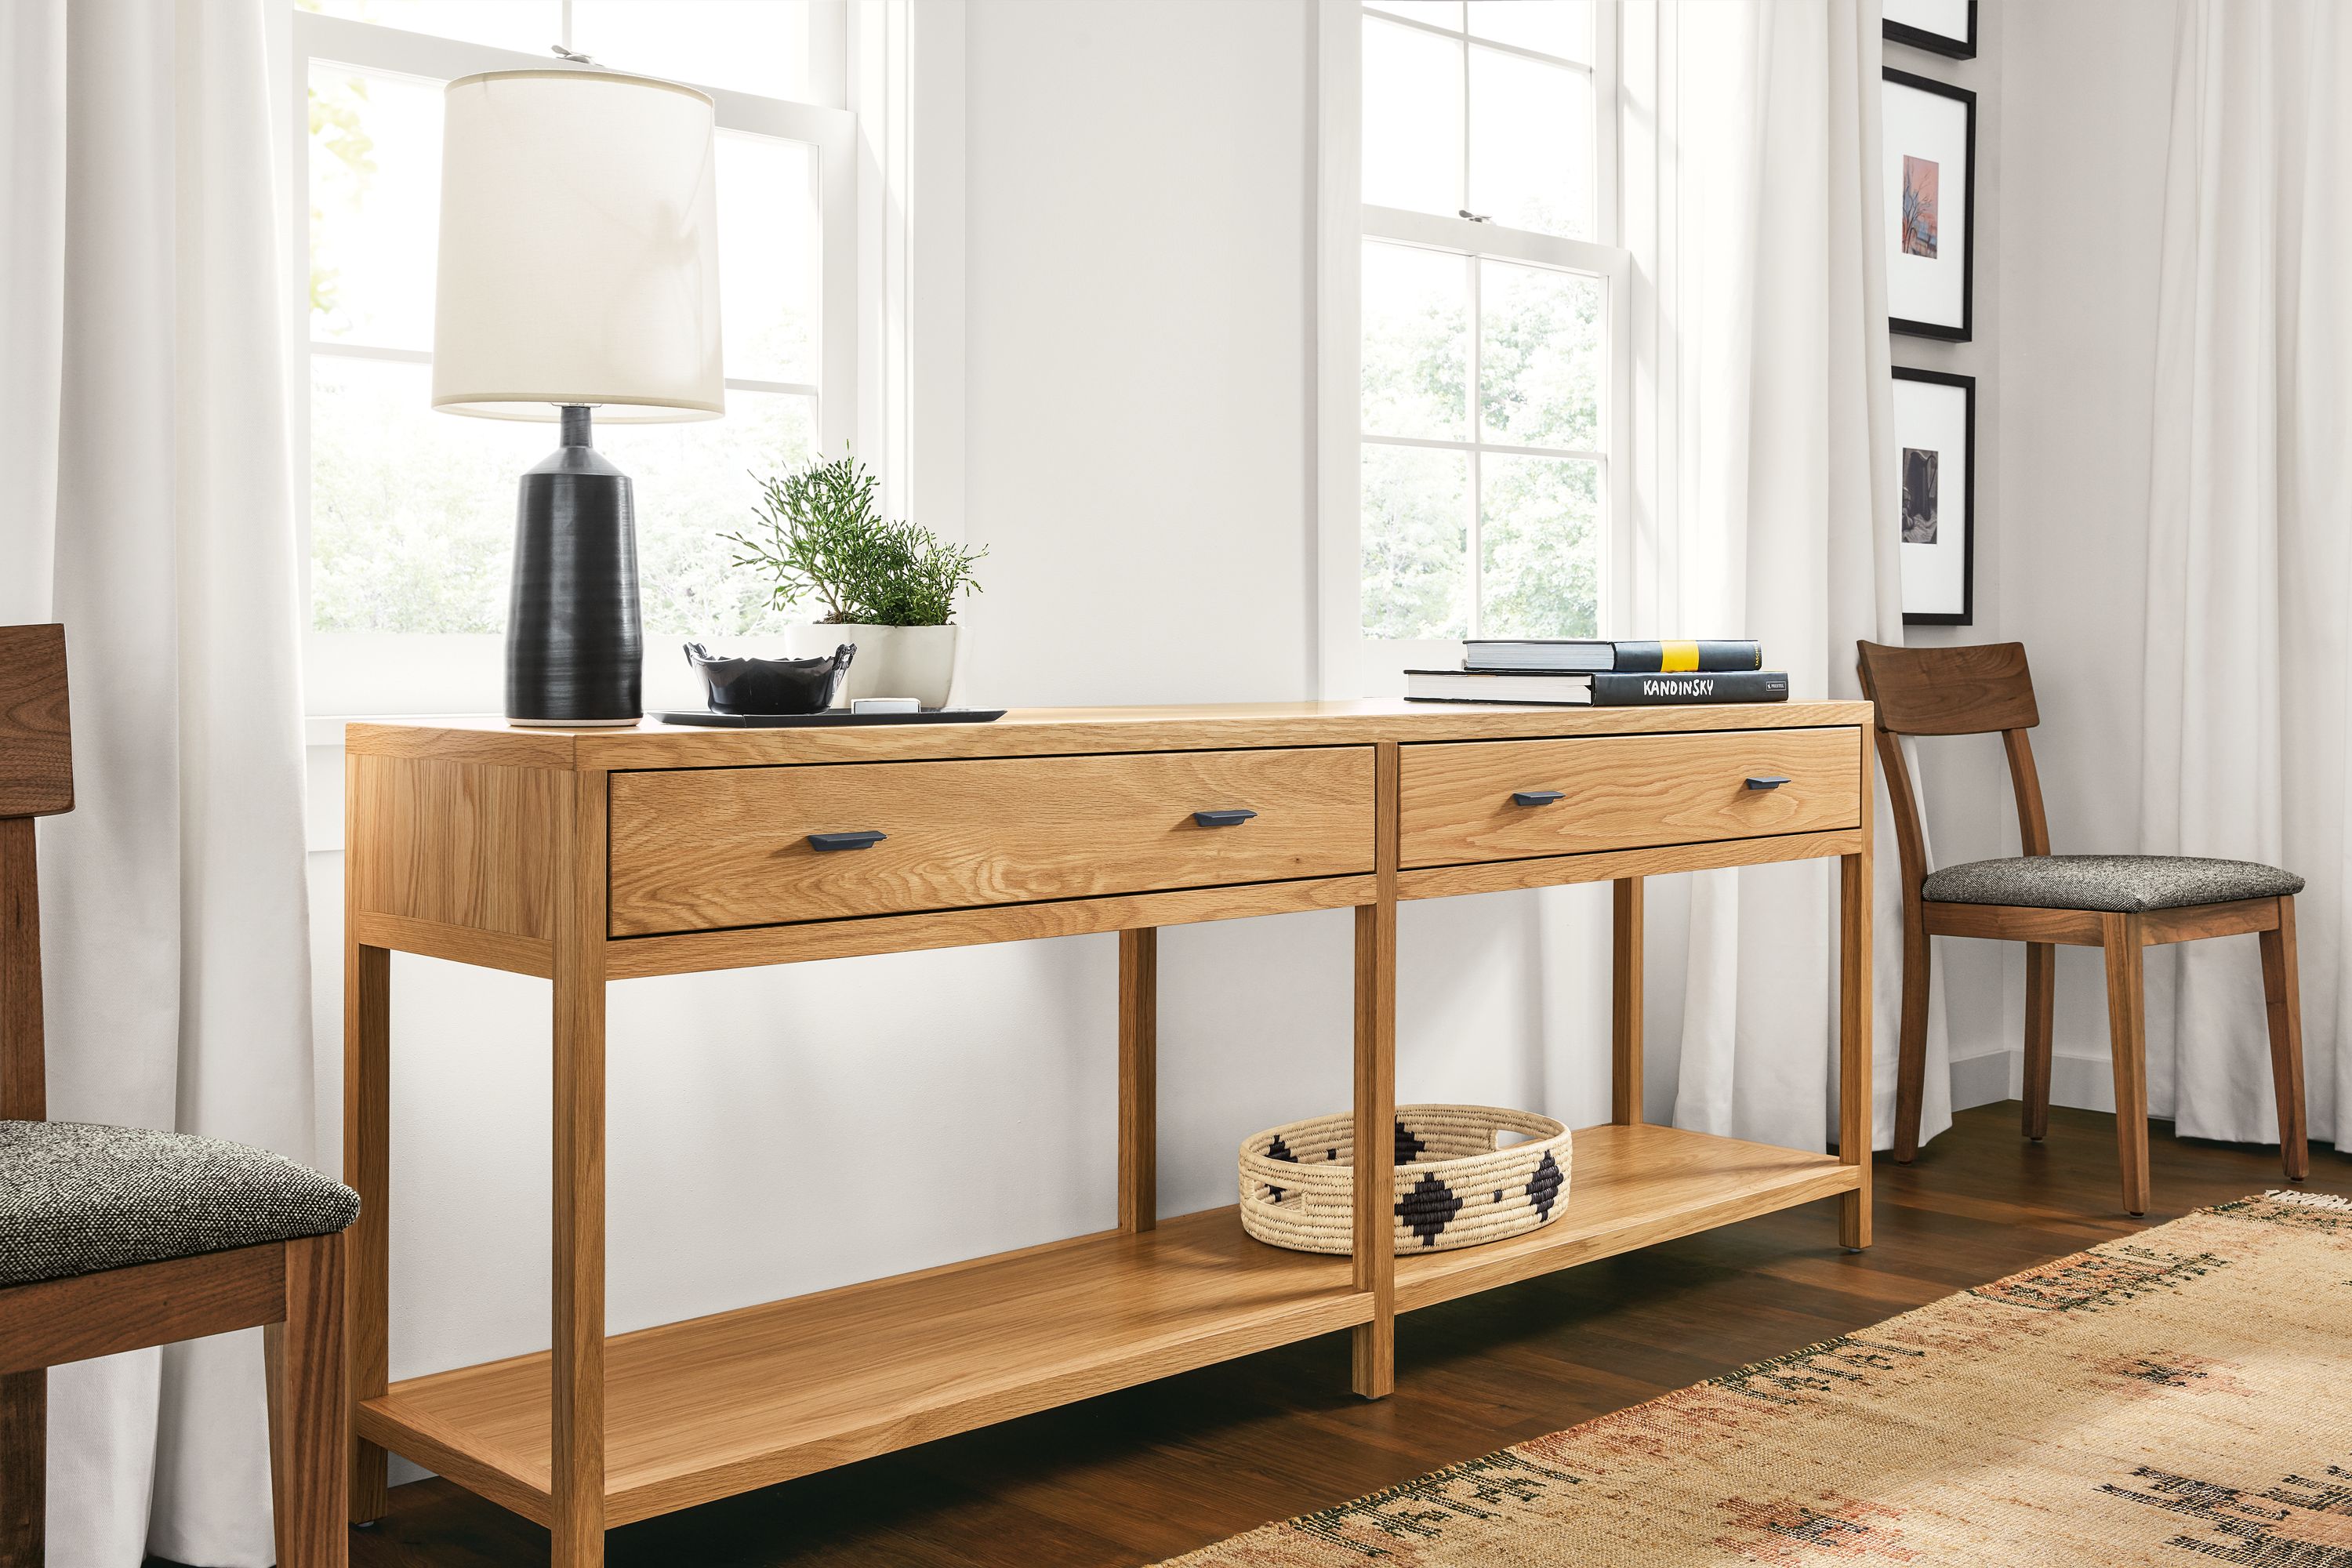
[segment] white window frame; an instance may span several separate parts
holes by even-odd
[[[298,10],[284,0],[288,34],[286,91],[289,401],[299,556],[304,607],[305,702],[318,744],[341,742],[341,715],[456,711],[481,706],[480,694],[500,690],[504,638],[495,634],[320,633],[310,628],[310,363],[313,352],[422,364],[432,357],[425,351],[311,342],[307,280],[310,270],[308,90],[313,62],[438,82],[485,70],[544,68],[549,58]],[[826,101],[803,103],[693,83],[713,98],[718,128],[810,144],[814,148],[820,224],[819,381],[814,384],[726,376],[728,389],[815,395],[819,449],[836,453],[860,436],[861,237],[856,118],[847,110],[846,5],[820,3],[814,11],[811,96]]]
[[[1623,622],[1628,597],[1622,563],[1630,556],[1633,258],[1619,240],[1619,7],[1595,5],[1593,241],[1576,240],[1479,221],[1374,205],[1362,201],[1362,30],[1365,16],[1451,39],[1462,35],[1350,0],[1318,0],[1318,695],[1329,700],[1398,693],[1408,668],[1446,668],[1459,661],[1462,644],[1454,639],[1383,639],[1363,634],[1361,584],[1361,449],[1371,443],[1471,452],[1468,560],[1474,604],[1480,599],[1477,458],[1486,452],[1597,460],[1602,465],[1599,635],[1608,637]],[[1478,268],[1472,267],[1470,394],[1474,418],[1465,441],[1371,436],[1360,427],[1361,247],[1368,239],[1412,245],[1470,258],[1492,258],[1570,270],[1603,280],[1610,361],[1601,447],[1590,452],[1520,447],[1488,440],[1475,416],[1480,331],[1475,307]],[[1553,57],[1486,40],[1475,44],[1557,64]]]

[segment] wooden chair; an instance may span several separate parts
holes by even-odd
[[[47,1368],[58,1363],[264,1324],[278,1554],[280,1568],[339,1568],[348,1561],[345,1514],[348,1376],[343,1348],[344,1229],[357,1214],[357,1194],[320,1174],[256,1149],[181,1134],[46,1121],[35,817],[69,811],[73,803],[64,637],[58,626],[0,627],[0,1568],[34,1568],[45,1556]]]
[[[2284,1175],[2300,1181],[2307,1169],[2294,900],[2305,879],[2289,872],[2250,862],[2168,856],[2053,856],[2029,736],[2039,719],[2024,648],[2018,643],[1939,648],[1911,648],[1859,643],[1861,686],[1877,709],[1876,742],[1895,817],[1904,891],[1903,988],[1895,1156],[1908,1163],[1917,1152],[1933,934],[2025,942],[2024,1134],[2036,1141],[2046,1135],[2052,1061],[2055,943],[2088,945],[2104,949],[2124,1205],[2134,1215],[2146,1213],[2149,1197],[2143,961],[2144,946],[2232,934],[2258,933]],[[2005,743],[2024,855],[1928,871],[1919,818],[1898,736],[1997,732]]]

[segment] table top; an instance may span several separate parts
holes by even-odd
[[[354,753],[446,759],[555,769],[609,770],[1403,742],[1475,741],[1865,725],[1873,709],[1864,701],[1605,707],[1457,704],[1367,700],[1349,701],[1016,709],[990,724],[745,730],[667,725],[651,720],[632,728],[570,730],[517,727],[493,715],[353,721],[346,727],[347,750]]]

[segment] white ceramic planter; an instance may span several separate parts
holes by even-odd
[[[787,637],[789,657],[801,658],[828,654],[844,642],[855,644],[857,651],[835,700],[838,707],[856,699],[873,697],[913,697],[925,708],[942,708],[948,705],[954,672],[959,626],[893,626],[852,623],[826,623],[792,626]]]

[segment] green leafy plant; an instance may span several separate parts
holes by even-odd
[[[739,552],[731,563],[761,571],[772,576],[772,603],[781,609],[812,599],[824,608],[824,622],[901,626],[949,625],[960,593],[981,591],[973,568],[985,552],[947,543],[915,523],[885,521],[875,503],[877,480],[845,451],[843,458],[782,477],[753,475],[762,489],[753,531],[721,533]]]

